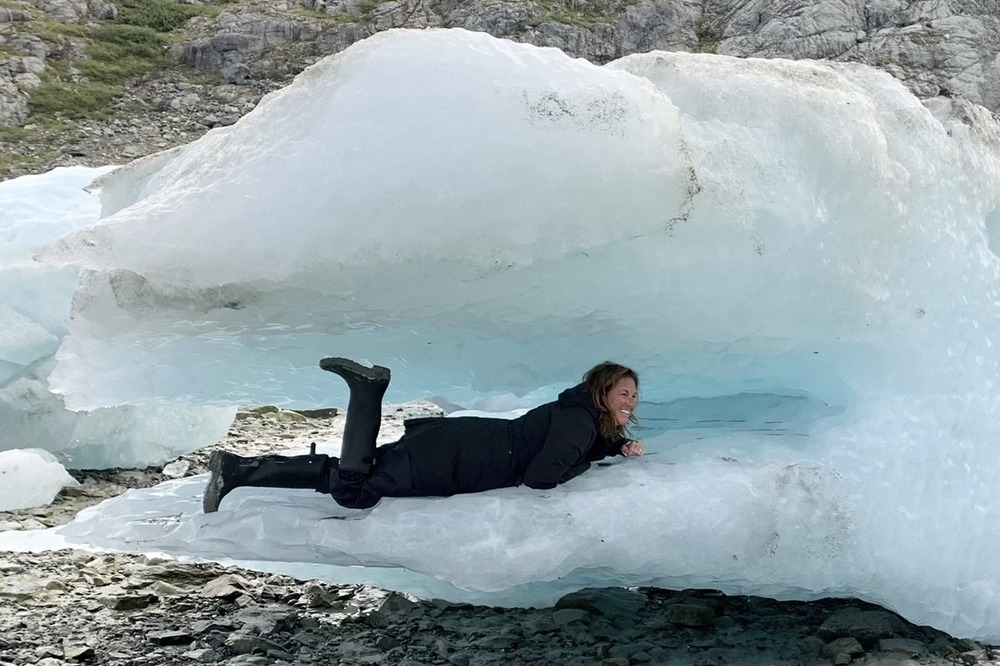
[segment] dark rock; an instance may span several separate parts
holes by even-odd
[[[573,622],[580,622],[585,620],[591,615],[586,610],[574,608],[563,608],[553,612],[551,618],[554,624],[558,627],[564,626]]]
[[[98,599],[106,607],[112,610],[119,611],[126,611],[144,609],[158,602],[158,597],[153,594],[140,594],[136,595],[127,595],[105,596]]]
[[[284,651],[283,646],[260,636],[254,636],[238,633],[230,636],[225,642],[225,647],[237,654],[251,654],[253,653],[264,654],[271,650],[275,650]]]
[[[857,639],[850,637],[836,639],[825,644],[822,650],[823,654],[830,658],[834,658],[840,654],[846,654],[852,656],[858,655],[863,653],[864,649]]]
[[[882,639],[878,641],[878,649],[884,652],[895,652],[902,653],[909,657],[916,659],[926,656],[928,652],[927,646],[922,642],[914,639],[898,638]]]
[[[191,630],[193,634],[198,635],[212,631],[230,631],[236,628],[231,621],[223,619],[210,619],[208,620],[199,620],[192,623]]]
[[[298,620],[298,613],[293,609],[279,605],[271,605],[263,607],[248,607],[240,610],[232,616],[232,622],[246,632],[253,632],[259,634],[270,634],[278,632],[289,631],[295,628]]]
[[[872,644],[880,638],[889,638],[905,630],[905,626],[897,616],[887,611],[868,611],[852,608],[837,610],[827,618],[819,628],[818,633],[821,638],[828,641],[836,638],[847,637],[853,637],[863,644]]]
[[[563,609],[581,609],[593,614],[603,616],[616,626],[629,626],[634,620],[635,615],[647,602],[646,596],[640,592],[622,588],[589,588],[566,595],[557,601],[556,608]]]
[[[690,604],[672,604],[664,607],[663,612],[665,619],[670,623],[678,626],[687,627],[708,627],[714,624],[716,616],[713,610],[705,606]]]
[[[338,415],[339,411],[337,408],[322,408],[324,409],[306,410],[294,410],[307,417],[315,419],[330,419],[334,418]]]
[[[179,645],[191,643],[193,639],[192,634],[183,631],[173,630],[168,630],[147,634],[147,638],[153,643],[159,645]]]

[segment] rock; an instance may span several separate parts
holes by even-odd
[[[827,618],[818,629],[819,636],[827,641],[842,637],[853,637],[863,644],[868,644],[883,638],[888,638],[903,630],[904,626],[897,616],[886,611],[865,611],[857,609],[849,608],[836,611]]]
[[[232,622],[244,632],[253,632],[259,634],[272,634],[278,632],[290,631],[295,628],[298,620],[298,613],[294,610],[284,606],[276,605],[271,605],[262,608],[252,607],[242,609],[232,616]]]
[[[928,652],[927,646],[922,642],[914,639],[898,638],[882,639],[878,641],[878,650],[885,652],[895,652],[902,653],[909,657],[917,659],[926,656]]]
[[[556,627],[564,626],[573,622],[581,622],[587,619],[591,615],[586,611],[581,609],[569,608],[564,608],[553,612],[551,618]]]
[[[200,595],[204,597],[211,597],[229,599],[234,599],[241,595],[246,593],[248,585],[247,581],[242,577],[230,574],[219,577],[208,582],[201,591]]]
[[[488,650],[510,650],[517,646],[520,642],[519,637],[508,635],[494,635],[484,637],[473,642],[473,644],[476,648]]]
[[[339,411],[337,408],[323,408],[325,409],[305,410],[296,410],[301,414],[311,419],[330,419],[334,418],[338,415]]]
[[[705,606],[692,604],[673,604],[668,606],[664,610],[664,616],[667,622],[678,626],[687,627],[705,627],[714,625],[716,617],[715,613],[709,608]]]
[[[835,639],[824,645],[822,649],[823,654],[834,659],[837,655],[846,654],[852,657],[863,653],[864,649],[857,639],[849,637]]]
[[[799,647],[800,651],[803,655],[818,656],[822,653],[826,644],[823,640],[815,636],[809,636],[799,641]]]
[[[379,602],[377,608],[366,615],[366,619],[371,626],[380,627],[388,626],[417,607],[415,602],[401,594],[393,592]]]
[[[225,83],[235,85],[248,85],[252,78],[250,67],[240,61],[226,66],[222,70],[222,78]]]
[[[0,7],[0,24],[6,23],[25,22],[32,20],[30,14],[20,9],[9,8],[5,7]]]
[[[63,648],[55,645],[43,645],[34,649],[34,653],[36,657],[41,658],[51,657],[56,658],[62,658],[64,654]]]
[[[210,648],[200,648],[182,653],[182,656],[186,659],[201,663],[211,663],[222,660],[221,659],[220,655]]]
[[[234,653],[239,654],[265,653],[270,650],[284,650],[282,646],[266,638],[259,636],[255,636],[242,633],[237,633],[228,637],[225,642],[225,646]]]
[[[646,604],[646,597],[638,591],[621,588],[588,588],[564,596],[556,602],[556,608],[577,608],[604,617],[617,626],[628,626],[638,610]]]
[[[89,646],[71,646],[64,649],[63,659],[73,661],[81,661],[93,659],[96,654],[94,648]]]
[[[158,599],[154,594],[139,594],[135,595],[125,594],[115,594],[98,597],[98,601],[107,608],[117,611],[126,611],[142,609],[157,603]]]
[[[189,632],[174,630],[168,630],[166,631],[160,631],[147,634],[147,638],[154,644],[159,645],[180,645],[192,643],[193,637]]]
[[[186,460],[176,460],[164,466],[162,472],[166,477],[175,479],[187,476],[191,467],[191,463]]]
[[[273,418],[283,422],[303,422],[307,421],[307,417],[297,412],[289,410],[280,410],[273,414]]]

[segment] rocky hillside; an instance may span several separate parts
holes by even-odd
[[[266,93],[288,83],[304,67],[378,31],[393,28],[459,27],[553,48],[602,64],[630,53],[661,49],[760,57],[817,58],[863,62],[887,70],[920,96],[957,95],[1000,111],[1000,2],[996,0],[820,0],[777,2],[749,0],[289,0],[0,0],[0,178],[45,170],[57,165],[118,163],[194,139],[209,128],[233,123]]]

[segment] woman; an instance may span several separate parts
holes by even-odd
[[[211,476],[203,498],[204,513],[217,511],[222,498],[238,486],[309,488],[331,495],[342,506],[362,509],[372,507],[383,497],[444,496],[522,485],[546,490],[586,472],[591,463],[611,455],[640,456],[645,452],[642,443],[626,438],[628,424],[635,421],[634,410],[637,402],[638,376],[632,369],[606,361],[587,371],[581,384],[562,392],[556,401],[536,407],[516,419],[471,417],[407,419],[401,440],[375,448],[381,419],[381,401],[390,381],[390,369],[380,366],[366,367],[344,358],[323,358],[319,367],[343,377],[351,391],[340,458],[314,454],[292,457],[274,455],[246,458],[222,451],[213,452],[210,463]]]

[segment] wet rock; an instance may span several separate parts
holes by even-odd
[[[693,604],[673,604],[665,608],[665,619],[670,623],[678,626],[687,627],[707,627],[713,625],[716,619],[715,611],[705,606]]]
[[[586,620],[590,616],[589,612],[582,609],[570,608],[563,608],[552,613],[551,619],[555,626],[559,627],[567,625],[573,622],[581,622]]]
[[[845,654],[852,658],[856,655],[864,653],[864,649],[857,639],[849,637],[835,639],[823,646],[822,651],[825,656],[835,659],[838,655]]]
[[[894,652],[903,654],[914,659],[918,659],[927,655],[928,651],[927,646],[922,642],[918,640],[902,638],[893,638],[891,639],[882,639],[878,641],[878,649],[883,652]]]
[[[869,644],[882,638],[889,638],[904,630],[904,626],[897,616],[885,611],[866,611],[850,608],[835,611],[828,617],[818,629],[818,635],[828,641],[836,638],[847,637],[853,637],[863,644]]]

